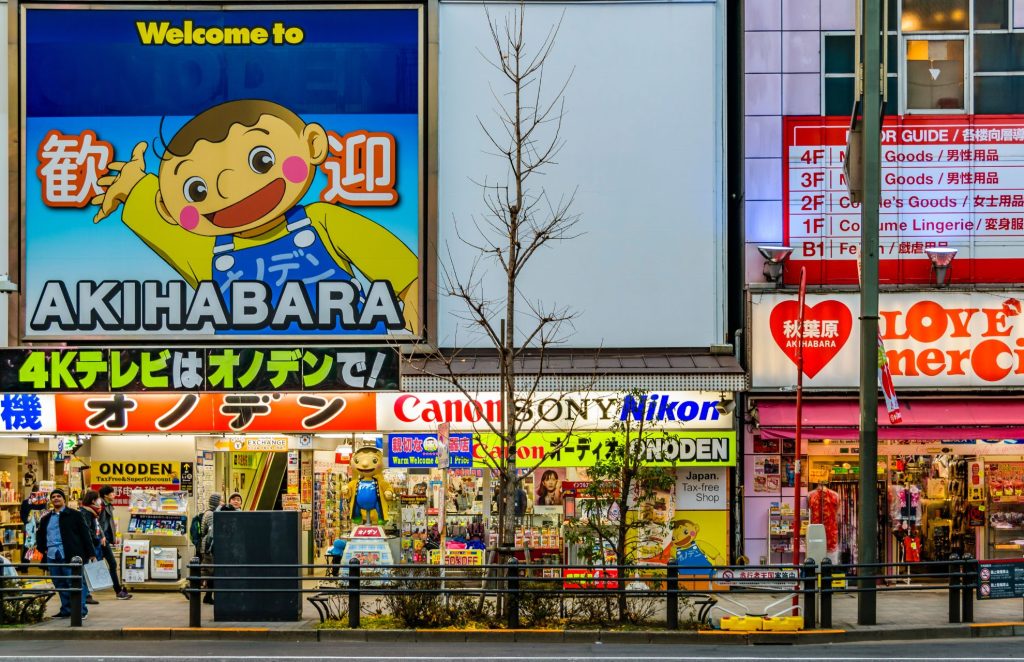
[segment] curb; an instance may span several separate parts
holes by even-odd
[[[421,629],[375,630],[327,629],[281,630],[262,627],[244,628],[155,628],[133,627],[104,629],[70,628],[63,630],[29,628],[0,630],[0,641],[52,640],[58,632],[60,638],[69,640],[198,641],[268,641],[371,642],[394,641],[429,643],[454,642],[469,644],[483,642],[508,643],[516,642],[585,644],[589,643],[654,644],[794,645],[944,639],[965,639],[995,637],[1024,636],[1024,622],[1001,622],[906,629],[812,630],[790,632],[705,630],[695,631],[639,630],[634,631],[580,630],[443,630]]]

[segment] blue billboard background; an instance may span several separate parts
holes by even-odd
[[[120,221],[121,209],[94,225],[95,206],[58,208],[44,204],[37,152],[46,134],[53,130],[75,135],[90,130],[114,148],[113,161],[127,161],[136,142],[147,141],[146,172],[157,173],[164,144],[193,116],[215,105],[238,99],[262,99],[289,107],[307,123],[316,123],[339,135],[361,130],[391,133],[397,145],[395,185],[399,203],[388,207],[351,207],[356,212],[386,228],[419,259],[420,218],[420,17],[416,9],[248,10],[191,9],[187,10],[62,9],[26,8],[22,39],[25,47],[24,107],[25,255],[24,295],[27,315],[31,317],[46,280],[63,280],[72,294],[78,281],[181,281],[180,275]],[[302,43],[251,45],[142,45],[136,21],[166,21],[180,27],[186,19],[203,26],[267,26],[278,23],[303,30]],[[319,168],[302,204],[316,202],[329,181]],[[152,332],[113,332],[109,335],[151,337]],[[56,331],[34,335],[73,336],[77,333]]]

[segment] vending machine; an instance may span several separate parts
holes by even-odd
[[[145,583],[148,579],[149,573],[150,540],[126,540],[122,546],[122,577],[125,584]]]

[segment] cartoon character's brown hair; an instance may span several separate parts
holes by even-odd
[[[233,101],[217,105],[202,112],[190,120],[178,131],[167,145],[166,152],[180,158],[189,155],[201,139],[213,143],[219,143],[226,139],[232,126],[237,125],[248,127],[256,125],[262,116],[269,115],[283,120],[300,135],[307,123],[292,111],[279,104],[265,100],[247,99]]]

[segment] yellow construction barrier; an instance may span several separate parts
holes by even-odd
[[[802,629],[804,624],[804,620],[802,616],[783,616],[779,617],[764,617],[762,620],[762,630],[767,631],[797,631]]]
[[[720,623],[721,630],[738,631],[758,631],[762,629],[763,618],[759,616],[722,616]]]

